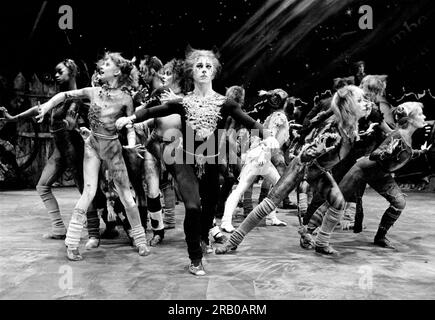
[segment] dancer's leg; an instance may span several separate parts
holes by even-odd
[[[58,203],[52,192],[51,187],[54,182],[59,178],[64,169],[64,165],[59,150],[55,148],[44,168],[40,178],[37,184],[36,189],[48,212],[51,222],[51,231],[48,233],[43,235],[44,238],[49,239],[65,239],[66,229],[62,219]]]
[[[276,184],[279,180],[280,176],[277,169],[273,166],[270,166],[264,173],[263,171],[263,176],[266,182],[267,180],[272,186]],[[276,210],[273,210],[267,217],[267,224],[269,224],[273,226],[285,226],[288,224],[285,222],[280,220],[276,215]]]
[[[391,204],[384,213],[381,219],[377,232],[375,236],[374,243],[379,246],[394,249],[394,247],[386,237],[388,231],[399,218],[406,205],[406,201],[403,193],[391,174],[387,174],[381,175],[381,170],[378,170],[380,174],[371,174],[368,180],[369,185],[389,202]]]
[[[194,266],[198,266],[201,265],[202,256],[202,251],[200,243],[201,241],[201,203],[199,191],[199,183],[194,170],[195,170],[193,165],[175,164],[174,165],[168,166],[179,187],[179,191],[181,195],[185,208],[184,230],[185,234],[189,258]]]
[[[74,261],[81,260],[82,258],[78,250],[81,234],[86,218],[86,211],[95,195],[98,183],[98,176],[100,164],[100,160],[94,148],[89,143],[89,139],[85,146],[84,166],[84,189],[82,194],[74,209],[68,229],[65,241],[66,246],[68,247],[67,254],[68,258]]]
[[[154,246],[158,245],[164,238],[164,229],[162,209],[160,199],[160,190],[159,186],[160,178],[160,174],[159,165],[157,160],[149,151],[145,150],[144,158],[145,174],[145,178],[147,185],[148,196],[147,194],[148,209],[150,216],[151,223],[151,227],[153,231],[153,237],[150,242],[151,245]]]
[[[213,226],[213,221],[216,215],[217,199],[218,199],[217,195],[219,194],[219,166],[215,164],[211,164],[205,163],[205,172],[199,181],[201,202],[202,207],[201,222],[201,240],[207,245],[209,245],[209,233]],[[213,236],[216,240],[220,231],[217,226],[212,232]]]
[[[176,199],[174,186],[173,181],[168,178],[168,172],[166,172],[163,179],[160,184],[160,188],[163,195],[164,206],[163,211],[163,221],[165,229],[170,229],[175,228],[175,222],[176,224],[175,215],[175,207]]]
[[[243,193],[245,193],[253,183],[257,176],[255,168],[255,164],[249,163],[244,166],[240,175],[239,182],[236,187],[233,191],[229,196],[225,204],[225,208],[221,226],[222,230],[232,233],[235,229],[232,225],[232,216]]]
[[[120,199],[125,209],[127,217],[131,226],[131,236],[134,240],[135,245],[138,249],[140,255],[144,256],[149,254],[149,250],[146,244],[145,230],[141,223],[140,214],[136,202],[134,201],[132,193],[130,189],[130,182],[128,176],[127,170],[122,153],[122,147],[119,140],[112,140],[108,141],[100,141],[101,153],[104,161],[106,161],[107,166],[113,178],[113,181]]]
[[[321,174],[311,181],[309,181],[310,185],[314,186],[318,192],[320,192],[327,202],[329,206],[326,212],[315,241],[315,248],[317,252],[324,254],[333,254],[337,253],[329,244],[330,237],[334,229],[340,220],[344,212],[345,204],[344,198],[337,184],[330,173],[326,172],[326,173]]]
[[[246,235],[265,217],[274,210],[277,206],[298,184],[303,177],[304,171],[304,165],[300,162],[298,158],[294,158],[290,163],[283,175],[272,189],[268,196],[254,209],[231,236],[231,238],[226,242],[224,246],[216,249],[216,254],[221,254],[226,253],[232,249],[235,249],[243,240]]]

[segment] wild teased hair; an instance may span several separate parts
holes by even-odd
[[[243,87],[235,85],[230,87],[226,90],[226,97],[227,97],[233,100],[237,103],[241,105],[245,104],[244,103],[245,94],[245,90]]]
[[[331,108],[337,120],[339,125],[348,136],[352,140],[358,137],[358,124],[359,116],[361,112],[357,102],[355,99],[355,95],[359,92],[362,96],[364,94],[363,90],[353,85],[348,85],[338,90],[334,95],[331,102]]]
[[[71,77],[75,77],[78,75],[79,71],[78,67],[74,60],[68,58],[63,60],[58,64],[63,64],[69,71],[70,78]]]
[[[101,65],[102,62],[110,58],[114,63],[120,70],[121,74],[118,79],[119,87],[130,89],[134,89],[138,87],[139,73],[135,65],[134,66],[134,61],[123,58],[120,53],[114,52],[107,52],[103,58],[97,62],[97,66]]]
[[[182,92],[186,93],[192,90],[192,84],[190,79],[187,79],[185,72],[184,65],[185,67],[185,63],[183,60],[174,58],[168,62],[163,66],[163,71],[168,70],[172,71],[173,78],[173,82],[175,82],[179,85]]]
[[[210,58],[214,68],[214,72],[213,77],[217,77],[215,76],[220,72],[221,66],[217,56],[213,51],[209,50],[204,50],[192,49],[186,53],[185,65],[185,69],[187,77],[192,78],[193,78],[193,69],[194,65],[199,58],[201,57],[205,57]]]
[[[416,113],[419,109],[419,108],[423,109],[423,104],[418,102],[405,102],[393,109],[393,116],[399,128],[406,129],[409,125],[410,121],[414,118]]]
[[[366,94],[370,95],[370,101],[374,101],[376,96],[378,95],[383,96],[385,95],[386,85],[386,75],[366,75],[362,80],[360,84],[360,88],[364,90]]]

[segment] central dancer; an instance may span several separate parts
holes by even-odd
[[[220,68],[220,63],[213,51],[203,50],[192,50],[186,55],[185,66],[187,76],[193,78],[194,90],[181,99],[170,101],[160,106],[138,111],[132,116],[120,118],[116,122],[118,129],[134,122],[139,122],[151,118],[162,117],[174,114],[180,114],[182,120],[183,148],[182,154],[184,159],[170,164],[165,156],[167,168],[176,179],[185,207],[184,229],[190,261],[189,272],[198,276],[206,275],[202,262],[203,249],[210,249],[209,232],[213,225],[219,189],[219,180],[218,157],[218,141],[219,143],[218,129],[224,129],[227,117],[231,116],[237,121],[249,129],[258,129],[262,135],[262,126],[242,111],[240,105],[214,91],[212,87],[212,82]]]

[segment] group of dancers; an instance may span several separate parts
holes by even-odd
[[[357,87],[348,77],[334,83],[334,95],[319,102],[300,124],[288,118],[289,94],[281,89],[258,92],[267,102],[267,113],[263,122],[257,121],[246,112],[244,102],[245,90],[240,85],[228,88],[225,96],[213,91],[213,80],[220,70],[220,63],[214,51],[189,49],[184,60],[174,59],[165,64],[155,57],[147,57],[136,66],[136,61],[126,59],[119,53],[108,52],[98,63],[90,87],[78,89],[75,79],[78,71],[75,62],[69,58],[56,65],[55,77],[62,90],[46,102],[13,116],[2,106],[6,122],[35,117],[40,122],[49,117],[55,148],[44,168],[36,188],[50,216],[52,229],[43,238],[65,240],[67,259],[74,261],[83,260],[79,247],[82,230],[87,226],[88,238],[85,247],[90,250],[99,246],[101,238],[117,236],[116,226],[120,222],[141,257],[150,254],[149,246],[156,246],[164,240],[165,231],[175,227],[175,184],[185,208],[184,230],[190,264],[189,272],[198,276],[206,275],[202,262],[203,255],[214,252],[210,238],[221,245],[215,247],[215,254],[225,254],[235,250],[251,230],[266,218],[270,225],[286,226],[276,215],[276,210],[292,190],[297,190],[301,247],[325,255],[339,254],[330,244],[331,235],[337,226],[359,232],[363,229],[362,197],[367,183],[390,203],[381,220],[373,244],[386,248],[395,248],[385,236],[405,208],[405,199],[392,174],[413,158],[425,153],[431,146],[412,150],[412,134],[425,125],[423,105],[417,102],[407,102],[395,107],[385,104],[386,76],[366,75]],[[81,195],[73,210],[67,229],[50,186],[66,171],[70,170]],[[238,228],[233,227],[232,218],[241,197],[249,198],[248,191],[260,175],[264,180],[259,204],[249,212]],[[100,235],[100,210],[107,229]],[[154,236],[147,242],[145,231],[149,224]]]

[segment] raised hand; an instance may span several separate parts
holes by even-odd
[[[119,130],[120,130],[127,125],[132,125],[132,119],[129,117],[119,117],[121,118],[117,119],[115,124],[118,131]]]
[[[421,151],[425,153],[426,153],[431,149],[432,145],[431,143],[428,147],[427,144],[427,140],[421,147]]]
[[[145,151],[146,149],[144,145],[140,144],[135,144],[137,145],[131,145],[133,146],[127,145],[128,146],[123,146],[123,148],[130,152],[135,152],[137,156],[141,158],[141,159],[145,159],[144,158],[142,155]]]
[[[41,106],[39,102],[38,103],[38,114],[35,118],[39,121],[36,122],[41,123],[42,123],[44,119],[45,114],[47,114],[47,113],[50,109],[47,103],[42,104]]]
[[[79,114],[74,112],[68,112],[65,118],[63,121],[66,125],[66,129],[69,130],[74,130],[77,124],[77,121]]]
[[[311,144],[307,145],[301,153],[303,153],[303,158],[311,160],[317,158],[322,155],[334,149],[337,145],[340,140],[340,136],[336,133],[325,133],[315,139]],[[330,145],[328,148],[327,141],[332,139],[333,143],[329,143]]]
[[[0,119],[5,121],[7,122],[11,122],[16,120],[16,118],[12,116],[8,113],[8,110],[4,107],[0,107],[0,114],[2,113],[3,115],[4,116],[0,118]]]
[[[164,93],[162,93],[160,100],[163,103],[173,100],[182,99],[182,97],[174,93],[172,89],[168,89],[167,91],[166,89]]]
[[[400,142],[400,139],[394,139],[387,147],[385,152],[389,154],[392,154],[395,149]]]
[[[374,128],[380,124],[378,123],[371,123],[368,129],[365,131],[359,134],[360,136],[369,135],[373,133],[374,132]]]

